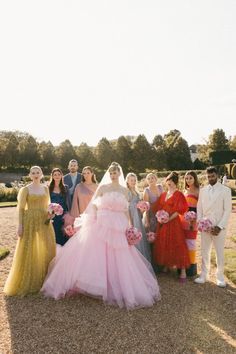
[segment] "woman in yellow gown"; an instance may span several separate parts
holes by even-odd
[[[48,217],[48,207],[50,200],[48,188],[40,183],[43,174],[41,168],[37,166],[33,166],[30,170],[30,176],[32,183],[24,187],[19,191],[18,200],[18,212],[19,216],[18,239],[11,269],[4,288],[4,293],[9,296],[19,295],[23,296],[32,293],[37,293],[41,288],[47,273],[48,267],[51,260],[55,257],[56,249],[55,235],[51,222],[47,226],[45,223]]]

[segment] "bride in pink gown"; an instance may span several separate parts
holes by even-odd
[[[47,277],[41,290],[45,295],[57,299],[61,298],[68,294],[76,292],[101,298],[104,302],[128,308],[152,306],[160,297],[159,287],[154,273],[150,264],[135,247],[128,245],[124,230],[129,226],[128,209],[128,190],[120,184],[125,184],[121,167],[116,163],[112,163],[105,175],[94,197],[82,217],[82,227],[65,245],[62,252],[57,255],[51,263]]]

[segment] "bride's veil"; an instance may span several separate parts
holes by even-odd
[[[120,172],[119,180],[119,184],[124,187],[126,187],[126,184],[122,168],[118,163],[114,162],[113,161],[106,171],[99,184],[98,188],[99,188],[103,185],[111,183],[110,174],[110,168],[114,166],[114,168],[117,168]]]
[[[124,187],[126,187],[126,184],[122,168],[118,163],[114,162],[113,161],[106,171],[101,180],[98,186],[97,190],[94,194],[92,198],[81,216],[75,219],[74,225],[75,227],[79,226],[80,227],[85,225],[89,222],[90,222],[94,221],[96,217],[96,213],[95,200],[99,195],[99,191],[102,186],[106,185],[111,183],[110,172],[109,172],[112,167],[120,172],[119,179],[119,184]]]

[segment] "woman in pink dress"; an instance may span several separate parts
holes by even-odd
[[[77,292],[101,298],[105,302],[109,304],[115,304],[121,307],[130,308],[152,306],[160,297],[159,289],[157,281],[150,264],[140,253],[135,246],[130,246],[127,241],[125,234],[127,227],[129,227],[128,198],[128,191],[126,187],[121,168],[117,163],[112,163],[105,175],[94,197],[83,215],[82,227],[75,236],[70,239],[64,247],[63,252],[58,255],[54,260],[46,280],[42,288],[42,292],[47,296],[58,299],[72,292]]]
[[[94,194],[97,188],[97,182],[94,173],[93,169],[89,166],[87,166],[83,168],[82,172],[82,176],[81,183],[80,183],[76,186],[73,198],[72,207],[70,213],[70,215],[74,217],[75,218],[79,217],[84,211],[88,205]]]

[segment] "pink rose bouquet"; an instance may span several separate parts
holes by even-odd
[[[211,221],[207,218],[202,218],[202,219],[198,221],[198,230],[201,232],[210,232],[212,227],[213,227],[213,225]]]
[[[192,211],[189,211],[185,213],[184,216],[185,220],[189,222],[194,221],[195,221],[197,216],[196,212]]]
[[[129,245],[134,245],[139,243],[142,238],[142,234],[141,231],[140,231],[136,228],[132,226],[128,228],[127,228],[125,233],[126,235],[127,240]]]
[[[190,226],[190,230],[193,230],[194,224],[196,220],[197,216],[196,212],[192,211],[189,211],[184,214],[184,219],[188,222]]]
[[[54,217],[56,215],[62,215],[64,210],[63,209],[61,205],[57,203],[50,203],[48,207],[48,213],[50,216],[45,222],[46,225],[48,225],[52,217]]]
[[[150,205],[149,202],[145,201],[141,200],[143,201],[139,201],[137,204],[137,208],[141,210],[142,212],[146,212],[147,211],[150,209]]]
[[[162,223],[167,223],[169,220],[169,213],[164,210],[160,210],[156,213],[156,217],[159,223],[164,224]]]

